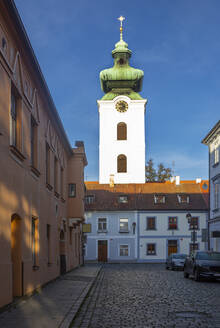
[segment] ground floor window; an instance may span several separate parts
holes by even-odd
[[[120,256],[128,256],[128,245],[120,245]]]
[[[148,243],[147,245],[146,252],[147,255],[156,255],[156,244],[152,243]]]

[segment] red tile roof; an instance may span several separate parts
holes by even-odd
[[[94,210],[103,211],[128,210],[204,210],[208,210],[209,188],[205,188],[209,185],[208,180],[204,180],[199,183],[186,180],[188,181],[181,181],[179,185],[177,185],[173,182],[167,181],[163,183],[156,182],[141,184],[117,184],[112,187],[107,184],[100,184],[97,182],[85,182],[87,191],[85,195],[94,195],[94,202],[91,204],[85,204],[86,211],[96,211]],[[189,196],[189,203],[179,203],[176,195],[183,194]],[[156,194],[165,196],[165,203],[155,204],[154,197]],[[128,195],[128,203],[119,203],[119,197],[124,195]]]

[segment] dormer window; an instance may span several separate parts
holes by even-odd
[[[154,203],[156,204],[160,204],[165,203],[165,195],[154,195]]]
[[[178,202],[181,204],[185,204],[183,203],[188,204],[189,202],[189,196],[187,195],[177,195]]]
[[[127,203],[128,201],[128,196],[126,195],[121,195],[123,196],[119,196],[118,201],[120,203]]]
[[[85,204],[93,204],[95,199],[95,196],[93,195],[86,195],[85,198]]]

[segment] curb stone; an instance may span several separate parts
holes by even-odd
[[[76,302],[74,304],[67,313],[67,314],[58,327],[59,328],[69,328],[71,324],[75,318],[84,300],[89,293],[91,289],[99,275],[102,268],[102,266],[100,266],[97,271],[97,273],[93,280],[87,285]]]

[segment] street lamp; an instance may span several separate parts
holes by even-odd
[[[194,219],[190,213],[187,213],[186,216],[187,221],[188,219],[188,223],[191,227],[192,225],[192,231],[193,229],[191,237],[192,245],[193,246],[192,249],[193,254],[195,250],[196,234],[195,228],[196,230],[195,223],[196,223]]]

